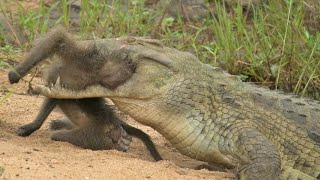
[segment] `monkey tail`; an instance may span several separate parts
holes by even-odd
[[[156,148],[155,145],[149,136],[141,130],[127,124],[124,124],[122,125],[126,132],[130,135],[138,138],[141,139],[144,144],[147,148],[154,159],[156,161],[158,161],[163,160],[160,154]]]

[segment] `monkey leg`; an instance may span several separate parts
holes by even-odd
[[[59,141],[68,142],[76,146],[87,149],[97,150],[101,150],[116,149],[122,151],[127,151],[131,142],[131,137],[127,135],[125,131],[121,128],[117,127],[107,131],[106,133],[105,128],[99,128],[95,126],[88,126],[90,127],[77,128],[70,130],[62,130],[54,131],[51,136],[51,140]]]
[[[92,130],[94,129],[87,127],[85,128],[78,128],[70,130],[62,130],[54,131],[51,136],[51,139],[55,141],[59,141],[68,142],[76,146],[87,149],[97,150],[108,149],[112,149],[113,147],[113,143],[111,138],[101,136],[102,131],[93,133]]]
[[[68,99],[64,100],[59,100],[58,105],[67,117],[67,118],[54,121],[50,125],[52,130],[59,130],[52,133],[52,140],[66,141],[77,146],[84,148],[96,150],[103,149],[109,149],[114,148],[123,151],[127,150],[129,145],[131,141],[131,137],[126,133],[120,125],[119,121],[112,110],[107,107],[103,98],[92,98],[88,99],[84,99],[72,100]]]
[[[55,107],[57,103],[55,102],[58,100],[50,98],[45,98],[45,100],[44,100],[39,113],[35,119],[30,123],[22,126],[20,127],[16,130],[16,134],[23,137],[31,135],[32,133],[40,128],[45,120]]]
[[[49,128],[51,131],[55,131],[64,129],[68,130],[75,129],[77,126],[73,123],[66,117],[62,117],[64,118],[57,119],[50,122]]]

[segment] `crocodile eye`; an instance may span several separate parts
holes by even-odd
[[[309,117],[307,115],[303,114],[299,114],[300,117]]]

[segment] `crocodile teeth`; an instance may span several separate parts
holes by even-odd
[[[61,87],[62,89],[61,84],[56,84],[54,88],[57,89],[61,89]]]
[[[60,84],[60,75],[57,79],[55,84]]]

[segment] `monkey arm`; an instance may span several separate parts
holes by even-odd
[[[51,56],[57,53],[61,55],[66,52],[63,50],[68,49],[68,54],[77,54],[77,52],[81,51],[81,48],[77,45],[76,41],[73,40],[70,34],[66,32],[63,28],[57,28],[51,32],[41,39],[36,43],[35,47],[31,49],[31,51],[27,56],[23,62],[19,64],[15,67],[15,70],[10,71],[8,75],[9,81],[11,84],[16,83],[18,83],[20,79],[26,75],[30,70],[42,61]]]
[[[24,125],[18,128],[19,129],[15,132],[20,136],[28,136],[32,134],[32,133],[40,128],[48,116],[56,106],[57,104],[57,100],[55,99],[49,98],[45,98],[45,99],[37,116],[31,123]]]

